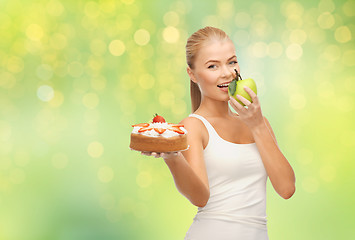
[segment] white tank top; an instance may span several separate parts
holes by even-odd
[[[210,190],[210,197],[205,207],[200,207],[194,219],[194,223],[201,219],[212,219],[221,220],[229,223],[233,222],[243,226],[266,230],[266,187],[267,175],[260,155],[255,143],[245,144],[236,144],[225,140],[221,138],[210,123],[202,116],[195,114],[191,114],[188,116],[197,118],[201,120],[207,129],[209,136],[209,140],[204,152],[204,159],[206,166]]]

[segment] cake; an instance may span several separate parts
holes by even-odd
[[[133,150],[145,152],[174,152],[186,150],[188,148],[187,141],[187,131],[182,124],[167,123],[163,117],[156,114],[153,119],[152,123],[143,123],[132,125],[133,129],[131,133],[130,144],[130,148]]]

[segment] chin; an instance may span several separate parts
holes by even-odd
[[[219,98],[214,99],[220,102],[228,103],[229,99],[229,95],[228,97],[220,98]]]
[[[230,96],[227,94],[223,97],[222,101],[227,102],[230,100]]]
[[[220,93],[215,95],[214,94],[214,99],[219,101],[223,101],[224,102],[229,100],[229,96],[228,93]]]
[[[223,94],[219,93],[218,94],[214,93],[209,95],[204,95],[207,97],[211,99],[211,100],[224,102],[228,102],[229,100],[229,95],[226,91],[226,93],[221,93]]]

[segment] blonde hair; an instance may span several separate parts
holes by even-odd
[[[186,57],[187,65],[192,69],[194,69],[194,62],[199,51],[203,45],[212,40],[231,40],[228,36],[223,30],[213,27],[207,26],[207,27],[200,29],[194,33],[188,38],[186,46]],[[201,101],[201,93],[198,85],[191,80],[190,81],[190,88],[191,102],[192,112],[195,112],[199,108]]]

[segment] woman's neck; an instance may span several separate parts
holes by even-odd
[[[209,97],[205,97],[201,99],[201,103],[199,108],[197,109],[196,113],[201,114],[207,117],[226,117],[234,114],[232,112],[230,109],[227,101],[217,101],[213,99],[207,98]]]

